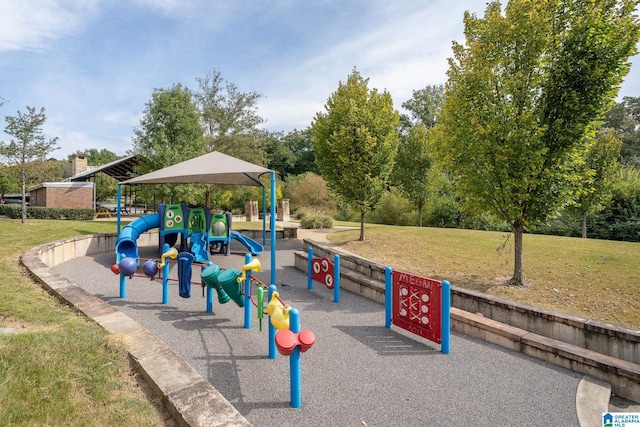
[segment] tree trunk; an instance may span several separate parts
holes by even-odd
[[[586,214],[582,216],[582,238],[587,238],[587,232],[586,219]]]
[[[421,203],[418,207],[418,226],[421,227],[422,227],[422,214],[423,206]]]
[[[360,234],[359,241],[363,241],[365,240],[364,231],[365,216],[365,212],[363,211],[361,211],[360,226]]]
[[[512,230],[514,234],[514,270],[513,277],[509,280],[509,284],[514,285],[521,286],[524,284],[523,275],[523,265],[522,261],[523,249],[523,237],[524,225],[518,222],[512,224]]]
[[[23,160],[22,168],[21,185],[22,198],[21,215],[21,222],[23,225],[26,221],[27,214],[26,209],[26,167]]]

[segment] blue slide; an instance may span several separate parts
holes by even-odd
[[[230,238],[237,240],[247,248],[252,254],[257,255],[262,254],[264,250],[263,246],[254,240],[243,234],[232,230],[230,233]]]
[[[191,251],[195,256],[195,262],[206,262],[209,258],[209,254],[207,248],[206,233],[193,232],[190,239],[191,245]]]
[[[125,257],[138,258],[138,249],[136,241],[141,234],[153,228],[159,228],[160,224],[160,218],[158,213],[155,213],[138,218],[123,228],[120,232],[115,246],[116,258],[119,261],[121,254]]]

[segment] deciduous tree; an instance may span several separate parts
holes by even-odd
[[[280,176],[284,179],[291,175],[299,175],[308,172],[318,172],[315,162],[315,156],[312,149],[311,130],[308,128],[302,131],[295,129],[285,135],[279,134],[275,135],[266,146],[266,150],[269,157],[268,167],[279,172]]]
[[[444,85],[428,85],[423,89],[413,91],[412,98],[401,105],[409,112],[411,116],[401,115],[401,132],[396,164],[392,174],[392,181],[404,196],[410,200],[418,209],[418,225],[422,227],[423,219],[423,209],[428,198],[431,186],[428,179],[429,175],[437,171],[431,171],[433,164],[428,141],[430,129],[437,123],[437,118],[440,113],[444,96]]]
[[[191,91],[178,83],[169,89],[155,89],[152,98],[147,104],[142,118],[138,127],[134,130],[133,145],[133,152],[144,156],[146,160],[140,167],[140,172],[145,173],[175,164],[204,154],[204,133],[200,121],[200,116],[193,99]],[[188,201],[186,196],[193,197],[192,191],[185,187],[173,185],[164,189],[173,196],[180,196],[181,201]]]
[[[355,68],[347,79],[346,83],[340,82],[338,88],[327,101],[324,112],[317,113],[311,127],[314,150],[318,167],[329,188],[360,213],[360,240],[364,240],[364,223],[365,213],[375,207],[387,187],[397,152],[399,113],[394,109],[391,95],[387,92],[379,93],[376,89],[368,90],[368,79],[363,78]]]
[[[232,156],[257,164],[266,164],[266,155],[264,151],[263,142],[256,127],[265,121],[259,116],[257,104],[262,95],[256,92],[244,92],[238,89],[236,84],[226,81],[218,70],[213,69],[205,77],[196,79],[199,87],[195,94],[195,98],[204,126],[207,152],[219,151]]]
[[[510,0],[503,13],[500,2],[489,2],[483,19],[467,12],[464,18],[466,45],[454,43],[449,69],[443,111],[440,117],[442,135],[436,139],[439,154],[453,175],[457,189],[467,205],[482,211],[491,211],[509,223],[514,234],[514,272],[510,284],[523,284],[523,234],[525,226],[542,221],[578,195],[580,176],[576,168],[587,149],[585,134],[604,113],[614,98],[622,79],[630,69],[629,57],[635,53],[638,36],[637,0]]]
[[[428,85],[423,89],[412,91],[412,98],[402,103],[403,108],[409,111],[410,115],[402,115],[402,123],[412,126],[418,123],[422,123],[427,129],[432,128],[437,122],[437,118],[440,112],[444,98],[444,85]]]
[[[404,137],[399,145],[396,162],[392,175],[392,180],[402,194],[414,204],[418,210],[418,225],[422,227],[422,221],[423,209],[427,199],[430,187],[427,177],[431,166],[431,154],[429,153],[428,130],[423,123],[419,123],[410,128],[408,134]]]
[[[620,157],[620,162],[626,165],[640,167],[640,97],[624,97],[622,101],[613,106],[607,113],[605,117],[605,127],[616,131],[622,142]]]
[[[0,156],[3,156],[9,164],[19,165],[20,169],[20,177],[22,197],[22,223],[26,223],[26,185],[29,179],[30,166],[33,162],[40,161],[44,161],[51,152],[57,149],[57,137],[47,140],[44,135],[42,128],[46,120],[45,109],[41,107],[40,111],[36,111],[36,108],[26,106],[27,112],[25,113],[18,111],[16,116],[10,116],[4,117],[7,123],[4,132],[14,138],[7,142],[0,143]]]
[[[578,171],[583,178],[581,188],[570,210],[580,217],[582,224],[582,237],[587,239],[587,217],[596,213],[604,208],[611,197],[612,182],[618,171],[618,165],[617,160],[619,156],[622,143],[617,137],[615,131],[610,129],[597,132],[588,148],[582,165],[578,167]]]

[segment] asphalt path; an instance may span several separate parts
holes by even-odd
[[[193,285],[191,299],[179,298],[177,284],[172,284],[168,305],[162,305],[162,282],[136,277],[128,281],[126,299],[119,298],[119,279],[109,269],[115,258],[113,253],[75,259],[55,267],[54,271],[116,307],[169,345],[217,389],[255,426],[527,426],[578,426],[575,404],[576,391],[581,375],[525,355],[457,333],[452,333],[450,354],[444,355],[434,346],[396,328],[389,330],[384,327],[384,306],[344,290],[339,304],[334,303],[332,291],[316,283],[312,291],[307,290],[307,275],[294,268],[294,251],[302,248],[299,240],[278,240],[277,283],[281,298],[300,312],[302,328],[311,330],[318,341],[302,358],[302,407],[295,409],[290,406],[289,359],[280,355],[274,360],[268,358],[267,320],[261,333],[254,309],[251,329],[244,329],[243,309],[230,302],[221,306],[215,298],[214,313],[206,313],[206,303],[199,285]],[[233,242],[231,256],[215,255],[210,260],[223,268],[240,269],[244,263],[244,248]],[[268,284],[270,276],[270,252],[268,244],[260,258],[264,269],[254,275]],[[141,248],[141,256],[158,257],[155,248]],[[200,279],[197,266],[193,271],[193,280]]]

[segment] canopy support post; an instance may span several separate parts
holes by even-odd
[[[276,286],[276,208],[276,185],[275,172],[271,170],[270,174],[271,192],[271,210],[270,208],[271,213],[270,217],[271,239],[271,284]]]
[[[121,229],[121,185],[119,182],[117,185],[117,233],[119,236]]]

